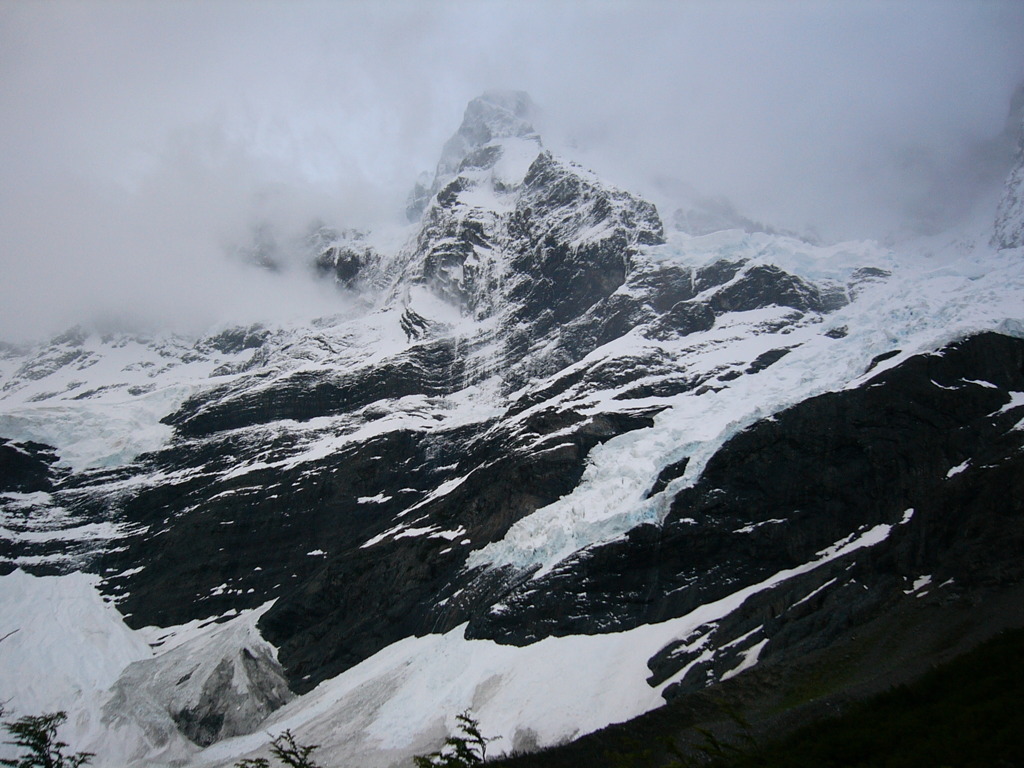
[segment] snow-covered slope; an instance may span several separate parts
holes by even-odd
[[[112,743],[116,741],[103,721],[101,710],[108,691],[116,682],[126,664],[149,657],[151,651],[141,636],[125,626],[119,613],[96,590],[97,577],[81,573],[70,573],[62,576],[34,577],[18,570],[0,578],[0,634],[3,658],[0,685],[9,714],[22,715],[63,710],[69,713],[69,729],[62,733],[65,741],[73,741],[77,751],[102,751],[110,760]]]
[[[3,385],[0,394],[0,433],[11,440],[30,440],[59,447],[61,465],[77,470],[122,465],[144,452],[158,448],[171,437],[171,430],[158,420],[211,379],[215,381],[229,375],[234,366],[251,357],[254,349],[268,333],[260,328],[232,328],[198,341],[178,337],[142,338],[125,334],[98,335],[76,327],[49,342],[26,348],[7,347],[0,356]]]
[[[337,284],[343,313],[306,324],[224,329],[200,339],[99,336],[80,329],[36,347],[0,349],[0,547],[6,610],[0,692],[17,712],[69,709],[75,747],[97,752],[96,765],[225,765],[260,752],[284,728],[322,746],[324,762],[393,765],[438,746],[456,713],[470,707],[502,751],[550,745],[657,707],[660,701],[832,643],[839,632],[930,593],[936,600],[982,602],[1019,581],[1020,497],[1024,432],[1024,270],[1019,246],[992,247],[992,215],[968,229],[886,248],[870,241],[821,245],[784,235],[736,229],[666,236],[655,206],[544,150],[530,123],[533,108],[524,94],[491,93],[474,101],[415,206],[417,221],[400,247],[355,231],[317,231],[315,266]],[[62,633],[78,652],[54,667],[38,649]],[[68,600],[90,616],[79,629],[52,629]],[[101,658],[102,674],[74,659]]]

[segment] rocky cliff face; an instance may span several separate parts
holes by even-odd
[[[1016,248],[1024,246],[1024,122],[1020,128],[1014,168],[1007,179],[1004,193],[999,205],[995,222],[995,231],[992,242],[993,246],[999,248]]]
[[[315,232],[316,265],[363,309],[305,327],[238,327],[195,341],[71,335],[34,350],[4,352],[0,457],[3,563],[43,575],[88,570],[131,628],[212,626],[198,640],[128,667],[105,711],[112,722],[144,721],[153,750],[181,735],[201,746],[257,728],[273,709],[374,659],[412,638],[452,632],[513,648],[553,639],[642,630],[663,623],[671,637],[644,652],[650,695],[672,697],[737,674],[760,661],[782,663],[927,591],[947,599],[984,601],[1020,581],[1024,348],[1019,338],[1024,278],[1010,260],[915,271],[872,245],[818,246],[777,234],[733,232],[668,241],[655,206],[544,150],[533,130],[529,98],[512,92],[475,99],[415,204],[416,228],[404,248],[385,254],[363,232]],[[96,425],[134,436],[121,453]]]

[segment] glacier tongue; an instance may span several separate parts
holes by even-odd
[[[275,709],[293,698],[280,672],[275,649],[262,640],[254,626],[263,610],[201,622],[183,628],[129,630],[118,611],[95,589],[99,578],[81,573],[39,577],[16,571],[0,578],[0,635],[4,662],[0,687],[10,717],[66,710],[69,717],[59,736],[77,751],[94,751],[96,768],[123,768],[130,765],[180,764],[199,751],[197,744],[252,731]]]
[[[864,287],[862,296],[829,316],[827,328],[845,328],[842,340],[829,338],[817,319],[784,327],[778,335],[757,332],[765,313],[737,313],[735,319],[667,346],[681,368],[692,371],[721,365],[735,359],[753,360],[759,354],[784,344],[791,351],[756,377],[743,377],[721,391],[688,392],[660,401],[669,407],[656,416],[654,427],[615,437],[593,451],[582,479],[571,493],[515,523],[503,538],[471,553],[469,566],[510,566],[525,569],[541,566],[540,576],[577,550],[621,536],[637,525],[661,520],[670,494],[694,482],[708,459],[736,432],[793,404],[823,392],[856,386],[872,358],[896,348],[901,352],[873,370],[872,375],[915,354],[932,350],[977,331],[997,328],[1018,336],[1024,320],[1024,274],[1014,251],[992,254],[980,245],[965,252],[959,241],[917,256],[859,244],[819,247],[786,238],[751,236],[735,231],[707,237],[678,237],[658,250],[660,259],[696,264],[721,255],[760,255],[757,260],[787,264],[798,273],[820,278],[849,274],[854,264],[884,265],[893,272],[884,284]],[[646,498],[655,469],[683,456],[690,457],[685,474],[658,496]],[[619,344],[638,345],[642,342],[635,338],[611,343],[592,352],[584,363],[617,354]],[[595,409],[615,407],[607,400],[590,404]]]
[[[149,658],[153,653],[143,638],[126,627],[120,614],[96,589],[98,577],[80,573],[57,576],[35,577],[18,569],[0,578],[0,653],[4,661],[0,674],[0,692],[11,715],[18,717],[62,710],[70,716],[60,735],[78,751],[96,751],[109,766],[121,764],[121,758],[136,751],[138,735],[130,730],[111,730],[100,714],[106,693],[129,663]]]
[[[162,747],[184,735],[193,743],[206,746],[218,740],[252,732],[275,710],[293,698],[276,658],[276,650],[262,639],[256,629],[256,622],[269,605],[231,618],[222,626],[211,620],[193,630],[194,637],[183,642],[178,638],[174,646],[152,658],[135,661],[126,668],[111,689],[112,695],[103,707],[104,719],[111,727],[141,727],[154,746]],[[152,628],[147,633],[157,638],[157,651],[161,650],[160,639],[172,633]]]

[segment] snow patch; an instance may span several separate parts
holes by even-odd
[[[1019,392],[1013,391],[1009,393],[1011,400],[1005,404],[997,411],[991,415],[993,416],[1008,412],[1017,408],[1024,407],[1024,392]]]
[[[966,460],[960,464],[949,469],[946,474],[947,479],[952,477],[966,470],[970,465],[970,461]]]
[[[767,638],[762,640],[743,652],[743,657],[739,665],[723,674],[720,680],[725,681],[754,666],[758,661],[762,651],[769,641]]]
[[[765,525],[785,523],[785,519],[771,519],[748,525],[740,528],[733,531],[733,533],[749,533]]]
[[[824,561],[839,557],[862,548],[873,546],[885,540],[888,536],[893,526],[886,524],[879,524],[864,532],[859,535],[853,534],[817,553],[818,557]]]
[[[915,579],[910,589],[903,590],[904,594],[911,595],[919,592],[932,583],[932,575],[924,575]],[[924,592],[918,595],[920,597],[924,596]]]
[[[373,496],[357,497],[357,503],[362,504],[379,504],[384,503],[392,499],[392,497],[381,492]]]
[[[809,601],[815,596],[836,582],[838,578],[832,578],[793,604],[790,608],[794,608]]]

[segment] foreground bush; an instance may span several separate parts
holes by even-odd
[[[57,730],[67,719],[66,713],[61,711],[42,715],[26,716],[9,723],[3,723],[3,728],[15,738],[5,743],[19,748],[23,753],[16,759],[0,759],[0,765],[16,768],[78,768],[89,763],[94,753],[82,752],[67,755],[63,752],[69,745],[57,739]]]

